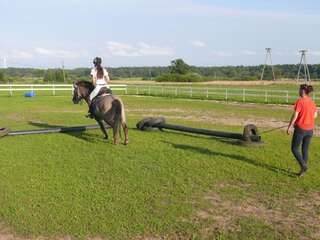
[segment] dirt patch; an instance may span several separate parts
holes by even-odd
[[[163,109],[159,108],[155,109],[150,109],[144,108],[146,109],[127,109],[126,112],[131,113],[141,113],[146,112],[157,113],[161,112],[174,113],[186,113],[187,111],[183,109],[175,108],[169,108]],[[193,111],[188,111],[189,113],[191,112],[195,112]]]
[[[51,237],[53,238],[45,237],[28,238],[24,238],[16,236],[12,234],[8,234],[0,233],[0,240],[71,240],[76,239],[70,236],[58,237]],[[89,238],[85,238],[85,240],[107,240],[107,238],[97,237],[87,237]]]
[[[83,113],[86,111],[76,110],[50,110],[50,113]],[[48,113],[48,111],[42,110],[36,110],[38,111],[33,111],[33,113]]]
[[[306,196],[300,196],[289,204],[289,203],[285,201],[280,202],[275,206],[281,206],[271,209],[266,207],[256,198],[252,197],[245,199],[242,201],[234,201],[222,198],[220,195],[215,192],[210,192],[205,198],[209,203],[209,208],[203,209],[196,213],[196,219],[201,222],[202,221],[212,220],[213,224],[209,227],[207,227],[201,231],[201,233],[228,232],[240,231],[237,220],[246,217],[253,217],[264,222],[280,233],[283,232],[292,232],[299,236],[299,239],[319,239],[320,235],[320,216],[319,212],[320,204],[320,192],[312,193]],[[218,184],[217,188],[231,188],[235,186],[228,183]],[[305,235],[306,229],[309,233],[309,237]]]
[[[12,113],[5,116],[5,118],[9,120],[18,122],[21,121],[25,121],[25,117],[21,114],[16,113]]]
[[[288,122],[273,118],[249,116],[245,118],[245,117],[238,116],[235,114],[225,114],[223,115],[214,113],[213,111],[209,111],[185,110],[177,108],[169,109],[133,109],[127,110],[128,114],[132,116],[153,117],[159,117],[159,113],[163,117],[164,117],[168,120],[183,120],[221,125],[230,126],[240,126],[242,127],[248,124],[255,124],[259,128],[261,132],[267,131],[278,128],[277,130],[286,131],[286,127],[288,124]],[[320,127],[316,126],[314,134],[316,136],[320,136]],[[275,110],[281,108],[275,107]],[[265,127],[267,129],[261,129]]]

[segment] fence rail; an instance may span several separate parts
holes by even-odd
[[[52,95],[56,95],[57,90],[58,91],[68,91],[72,92],[73,90],[73,85],[71,84],[0,84],[0,92],[8,92],[10,96],[13,96],[14,92],[25,91],[29,91],[33,92],[38,91],[48,91],[52,92]],[[127,85],[113,84],[109,86],[112,88],[110,89],[117,91],[123,91],[126,93],[127,89]]]
[[[293,103],[298,97],[297,91],[285,90],[275,90],[243,88],[239,88],[205,87],[179,86],[167,86],[145,85],[132,85],[114,84],[109,86],[115,91],[120,91],[125,94],[132,95],[159,96],[183,98],[208,99],[214,100],[257,103],[279,103],[286,104]],[[6,92],[13,96],[14,92],[29,91],[48,91],[55,95],[60,91],[73,91],[73,84],[0,84],[0,92]],[[316,92],[312,94],[312,98],[318,103],[320,103],[320,92]]]
[[[286,104],[293,103],[298,97],[297,91],[287,90],[279,90],[259,89],[243,88],[239,88],[203,87],[185,87],[177,86],[179,87],[171,86],[156,86],[128,85],[127,94],[154,96],[164,96],[171,97],[188,98],[207,99],[228,101],[260,103],[279,103]],[[312,94],[312,98],[317,102],[320,103],[320,92],[316,92]]]

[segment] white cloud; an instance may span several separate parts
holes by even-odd
[[[107,49],[110,54],[114,56],[131,57],[152,56],[169,56],[174,55],[174,51],[172,48],[166,47],[161,47],[147,44],[147,43],[142,42],[135,45],[124,43],[112,41],[111,41],[107,43]]]
[[[153,46],[142,42],[138,44],[139,52],[141,56],[170,56],[174,55],[174,51],[172,48],[166,47]]]
[[[21,50],[11,50],[13,51],[9,52],[8,57],[10,57],[16,59],[30,59],[34,57],[34,54],[30,52]]]
[[[34,52],[41,55],[48,55],[50,56],[55,54],[54,51],[47,49],[39,47],[35,48],[34,47]]]
[[[85,51],[75,51],[77,50],[71,51],[67,50],[53,49],[38,47],[37,47],[33,49],[33,52],[38,55],[43,56],[58,58],[62,58],[67,59],[77,58],[85,55]]]
[[[207,44],[205,42],[201,41],[196,40],[198,41],[193,41],[192,40],[191,45],[197,48],[203,48],[207,47]]]
[[[234,55],[230,52],[223,51],[217,50],[215,50],[211,53],[215,56],[220,57],[230,57]]]
[[[112,41],[111,41],[107,43],[107,48],[110,53],[115,56],[121,56],[126,57],[135,56],[139,56],[137,49],[130,45],[125,43],[116,42]]]

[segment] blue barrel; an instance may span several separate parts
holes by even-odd
[[[26,97],[35,97],[36,96],[35,92],[31,91],[29,92],[27,92],[23,95]]]

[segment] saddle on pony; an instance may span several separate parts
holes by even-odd
[[[102,87],[97,95],[98,96],[95,96],[92,100],[90,104],[88,113],[87,117],[92,118],[94,118],[95,117],[94,110],[96,106],[97,100],[101,97],[108,95],[112,95],[112,90],[106,87]]]

